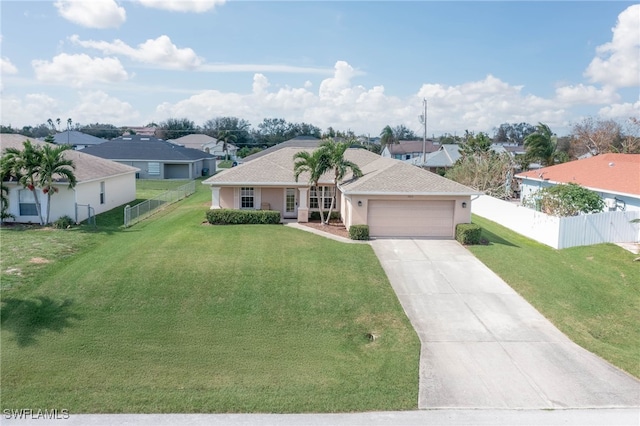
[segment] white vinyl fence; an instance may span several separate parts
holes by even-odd
[[[607,212],[569,217],[555,217],[528,208],[518,204],[483,195],[476,199],[472,200],[472,213],[495,222],[527,237],[557,249],[604,243],[625,242],[640,242],[640,223],[631,223],[632,220],[640,218],[640,211],[614,212]]]
[[[167,191],[154,198],[146,200],[134,206],[127,205],[124,210],[124,226],[128,227],[140,221],[153,214],[163,207],[169,205],[189,196],[195,192],[195,181],[192,181],[175,189]]]

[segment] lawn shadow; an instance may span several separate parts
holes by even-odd
[[[481,231],[481,240],[488,241],[489,245],[493,244],[497,244],[515,247],[520,247],[516,245],[509,241],[504,239],[501,237],[483,228]]]
[[[35,344],[37,336],[46,331],[54,331],[60,333],[65,329],[74,325],[73,320],[81,320],[82,316],[73,311],[73,301],[69,299],[59,302],[45,296],[41,296],[30,299],[21,299],[10,297],[3,297],[0,312],[0,321],[2,328],[13,333],[18,346],[23,347]]]

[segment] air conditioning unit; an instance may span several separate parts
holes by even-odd
[[[615,209],[617,208],[617,202],[615,198],[606,198],[605,200],[605,204],[607,208],[616,210]]]

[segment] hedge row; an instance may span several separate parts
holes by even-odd
[[[216,225],[239,224],[280,224],[280,212],[271,210],[247,210],[225,209],[216,209],[207,211],[206,216],[209,223]]]

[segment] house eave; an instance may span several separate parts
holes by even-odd
[[[582,185],[576,182],[564,182],[534,178],[526,176],[519,175],[515,175],[514,178],[536,182],[542,183],[546,183],[556,185],[565,185],[571,183],[575,183],[585,188],[595,192],[605,192],[610,194],[624,196],[634,198],[640,198],[640,194],[627,193],[615,190]]]
[[[440,192],[392,192],[370,191],[343,191],[343,194],[351,196],[353,195],[376,196],[442,196],[462,196],[460,197],[479,195],[483,195],[483,192],[452,192],[448,191]]]

